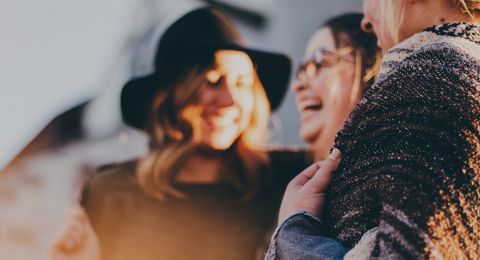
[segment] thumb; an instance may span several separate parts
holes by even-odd
[[[292,180],[290,184],[293,185],[298,186],[302,186],[310,180],[320,168],[323,162],[324,161],[320,161],[313,164],[305,169],[294,178]]]
[[[330,182],[334,172],[337,168],[340,163],[341,159],[341,152],[336,148],[335,148],[328,157],[322,164],[320,168],[317,170],[315,174],[311,179],[306,185],[306,189],[310,189],[314,192],[321,193],[325,192]]]

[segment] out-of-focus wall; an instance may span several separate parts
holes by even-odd
[[[168,14],[170,9],[181,3],[192,2],[200,2],[195,0],[117,0],[98,1],[88,0],[77,2],[54,0],[35,1],[31,0],[0,1],[0,29],[2,40],[0,47],[0,119],[2,123],[2,133],[0,137],[0,168],[29,142],[54,116],[84,100],[100,93],[111,85],[121,85],[124,79],[117,75],[126,72],[118,64],[128,62],[124,43],[136,28],[132,24],[138,21],[138,12],[142,10],[141,5],[157,6],[160,15]],[[217,2],[250,7],[257,10],[265,21],[260,25],[247,22],[240,17],[233,16],[250,46],[286,52],[293,58],[294,68],[298,65],[309,37],[322,22],[330,16],[347,11],[360,10],[362,0],[337,0],[333,1],[319,0],[223,0]],[[282,121],[274,124],[273,143],[301,144],[298,135],[298,115],[290,92],[274,121]],[[93,125],[87,128],[93,131],[114,132],[118,124],[118,108],[109,110],[105,106],[118,106],[118,95],[111,95],[111,99],[103,98],[104,105],[97,105],[98,109],[97,118],[86,121]],[[104,130],[111,124],[111,130]],[[103,124],[100,128],[94,125]]]

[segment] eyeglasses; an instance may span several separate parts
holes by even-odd
[[[297,79],[301,81],[309,81],[314,79],[318,74],[322,68],[331,67],[335,66],[342,60],[354,63],[354,59],[352,55],[353,51],[352,48],[346,47],[333,52],[322,49],[316,51],[311,59],[304,63],[299,66],[297,70],[296,75]]]

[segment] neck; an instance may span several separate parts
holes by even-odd
[[[182,170],[179,171],[175,179],[180,183],[201,184],[206,184],[219,182],[224,179],[221,173],[222,156],[218,155],[217,156],[207,155],[208,156],[196,153],[186,160],[185,165]]]
[[[400,42],[416,33],[420,32],[426,28],[434,26],[438,24],[456,22],[473,23],[477,22],[470,15],[453,8],[446,3],[446,1],[419,1],[414,4],[405,8],[403,27],[400,31]],[[428,12],[428,16],[424,14]]]

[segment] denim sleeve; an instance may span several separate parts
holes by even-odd
[[[273,235],[266,255],[264,260],[299,259],[342,259],[348,250],[342,243],[333,239],[323,236],[324,230],[323,224],[320,219],[305,212],[299,212],[290,216],[278,226]]]

